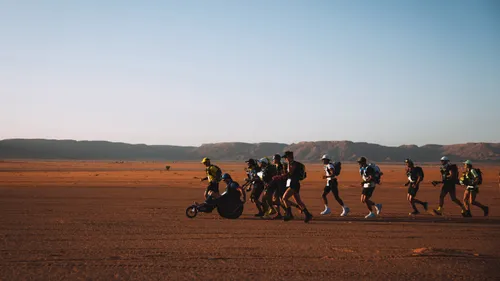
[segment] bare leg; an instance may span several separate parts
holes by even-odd
[[[463,200],[463,205],[465,210],[468,211],[470,210],[470,201],[472,201],[472,198],[470,198],[470,194],[469,190],[465,190]]]
[[[373,212],[373,206],[376,204],[370,200],[366,195],[362,194],[361,197],[361,201],[364,205],[365,203],[367,207],[370,212]]]
[[[456,193],[455,189],[451,190],[450,190],[449,194],[452,201],[460,207],[464,212],[468,210],[467,209],[466,210],[464,206],[456,197]]]
[[[411,207],[414,211],[414,212],[418,212],[418,210],[415,205],[415,200],[414,200],[412,195],[408,194],[407,195],[407,200],[409,203]]]
[[[469,192],[471,193],[470,198],[470,204],[471,204],[478,207],[482,208],[483,210],[487,207],[486,206],[477,201],[476,200],[477,193],[478,192],[474,191]]]
[[[306,206],[304,202],[302,201],[299,193],[294,193],[293,196],[294,199],[304,213],[305,215],[305,220],[304,220],[306,223],[310,221],[312,218],[312,216],[309,211],[308,211]]]
[[[328,201],[327,196],[329,192],[325,191],[324,191],[322,195],[322,200],[324,204],[325,205],[327,206],[328,205]]]
[[[332,190],[332,194],[333,192],[334,197],[340,206],[344,207],[344,203],[342,199],[340,198],[339,193],[338,187],[338,183],[336,181],[332,183],[333,185]]]

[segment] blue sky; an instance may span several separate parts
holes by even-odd
[[[259,142],[266,141],[291,143],[300,141],[341,140],[373,142],[387,145],[439,143],[446,144],[481,141],[500,142],[500,19],[500,1],[294,1],[228,1],[16,1],[0,0],[0,138],[44,138],[117,141],[152,144],[198,145],[202,143],[229,141]]]

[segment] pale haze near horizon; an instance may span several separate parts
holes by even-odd
[[[480,142],[500,142],[500,36],[500,1],[170,1],[49,1],[0,1],[0,138],[42,138],[117,141],[135,143],[185,145],[231,141],[292,143],[301,141],[344,140],[371,142],[385,145]]]

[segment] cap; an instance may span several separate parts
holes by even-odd
[[[285,151],[283,156],[281,157],[286,158],[289,156],[292,156],[293,158],[293,152],[291,151]]]
[[[449,158],[446,156],[444,156],[439,160],[444,161],[449,161]]]
[[[255,165],[256,163],[255,159],[250,159],[244,162],[247,163],[251,165]]]
[[[361,157],[356,161],[359,163],[366,163],[367,161],[367,159],[363,156]]]
[[[205,163],[210,161],[210,159],[206,157],[202,159],[204,160],[201,161],[201,163],[205,164]]]
[[[269,164],[269,162],[267,158],[262,158],[257,161],[263,164],[267,164],[265,165]]]
[[[322,160],[330,160],[330,157],[326,154],[324,154],[321,159]]]
[[[280,154],[276,154],[273,156],[273,160],[281,160],[281,155]]]
[[[228,173],[224,173],[226,174],[223,174],[221,178],[222,180],[231,179],[231,177]]]

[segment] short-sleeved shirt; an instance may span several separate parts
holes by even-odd
[[[299,167],[304,164],[299,163],[301,162],[294,161],[288,165],[287,169],[288,179],[289,179],[294,182],[299,181],[300,181],[302,171],[303,170]]]
[[[455,183],[454,178],[458,175],[455,175],[453,174],[457,172],[452,169],[452,165],[453,167],[457,167],[449,163],[446,164],[441,166],[440,169],[441,174],[443,183],[448,184],[452,184],[454,185]],[[447,178],[448,173],[449,174],[451,174],[451,178]]]
[[[365,182],[363,185],[364,188],[371,188],[376,186],[375,182],[373,178],[375,176],[375,172],[374,168],[370,165],[367,166],[360,169],[360,173],[364,182]],[[371,175],[372,179],[370,182],[367,182],[367,180]]]
[[[210,166],[206,168],[206,172],[207,176],[209,182],[217,182],[217,180],[216,180],[218,168],[214,165],[210,165]]]
[[[277,174],[276,171],[276,167],[273,165],[267,165],[262,171],[258,173],[259,176],[262,181],[266,183],[270,183],[271,182],[273,177]]]
[[[330,181],[334,179],[335,177],[335,168],[333,164],[334,163],[328,163],[328,164],[324,166],[325,173],[327,177],[327,186],[331,185],[330,184]],[[329,172],[331,171],[332,173]]]
[[[407,173],[408,180],[412,183],[416,182],[419,177],[423,177],[423,171],[421,167],[413,167],[415,168],[411,168]]]
[[[465,179],[467,179],[467,188],[474,188],[478,186],[473,184],[474,182],[479,176],[478,172],[474,169],[470,169],[470,171],[466,172],[464,176]]]
[[[228,184],[227,183],[226,190],[224,191],[228,192],[232,192],[237,191],[240,186],[237,182],[233,181]]]
[[[254,180],[254,179],[258,179],[259,177],[258,173],[261,172],[261,169],[257,166],[253,167],[251,169],[247,169],[247,174],[249,179]]]

